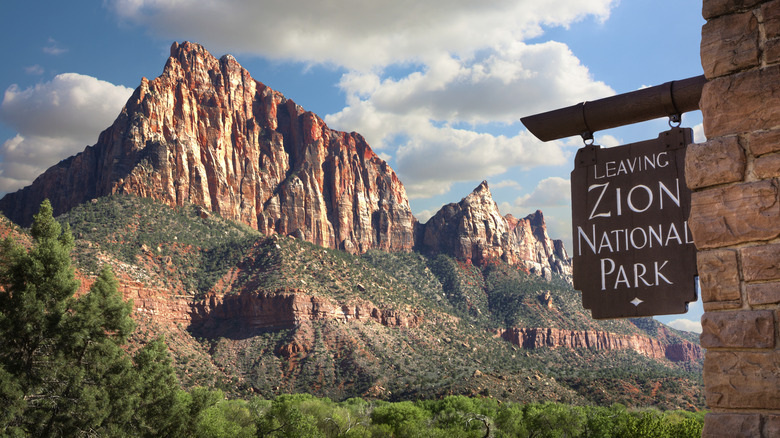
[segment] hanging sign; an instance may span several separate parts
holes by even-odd
[[[655,139],[606,149],[595,145],[586,146],[578,151],[571,177],[573,243],[573,280],[575,289],[582,290],[583,307],[591,310],[593,318],[601,319],[685,313],[689,302],[696,300],[696,251],[687,223],[690,210],[690,191],[685,183],[684,172],[685,147],[692,142],[692,130],[688,128],[672,128]]]

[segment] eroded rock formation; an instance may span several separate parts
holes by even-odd
[[[628,349],[652,358],[666,358],[674,362],[700,360],[703,356],[701,347],[686,341],[668,345],[649,337],[637,335],[623,335],[601,331],[583,330],[584,331],[550,328],[513,328],[497,333],[504,339],[526,349],[545,348],[587,348],[597,350],[623,350]]]
[[[320,118],[256,80],[228,54],[217,60],[199,44],[174,43],[162,75],[153,80],[143,79],[112,126],[102,132],[96,144],[50,168],[27,187],[0,200],[0,209],[16,223],[28,225],[43,199],[49,198],[57,215],[92,198],[121,192],[156,199],[170,205],[196,204],[230,219],[240,221],[266,233],[292,235],[323,246],[343,249],[354,253],[374,249],[401,251],[412,249],[414,221],[404,187],[388,164],[377,156],[359,134],[330,130]]]
[[[193,303],[192,310],[192,325],[208,330],[217,328],[221,322],[228,321],[238,322],[245,329],[277,328],[292,327],[307,321],[328,320],[347,321],[373,321],[387,326],[416,327],[421,322],[421,316],[409,315],[390,309],[379,309],[369,302],[364,300],[340,304],[323,297],[313,296],[304,291],[296,290],[286,290],[274,293],[262,292],[246,292],[238,294],[220,295],[212,295],[203,300]]]
[[[524,266],[528,271],[550,278],[552,272],[566,276],[571,276],[571,262],[560,240],[553,241],[548,236],[542,212],[538,211],[522,219],[517,219],[510,215],[502,217],[489,189],[487,182],[483,181],[474,191],[459,202],[445,205],[426,223],[421,226],[419,248],[424,251],[434,253],[442,252],[480,264],[491,259],[499,259],[511,264]]]

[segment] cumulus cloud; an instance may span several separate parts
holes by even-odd
[[[676,319],[666,324],[669,326],[679,330],[692,332],[697,333],[702,333],[702,326],[700,321],[695,321],[687,319]]]
[[[446,193],[454,182],[480,180],[506,172],[510,168],[562,164],[564,157],[560,142],[541,146],[538,140],[519,130],[490,130],[497,125],[514,127],[522,116],[613,94],[609,86],[594,80],[565,44],[554,42],[527,44],[522,41],[542,34],[544,27],[565,26],[590,16],[605,21],[617,0],[501,0],[485,3],[463,0],[372,2],[349,0],[335,3],[307,0],[279,2],[236,0],[218,2],[190,0],[115,0],[111,4],[118,17],[160,36],[193,39],[213,50],[335,66],[346,70],[339,84],[346,97],[346,107],[324,119],[334,129],[360,132],[385,159],[392,159],[411,199]]]
[[[122,86],[118,86],[92,77],[73,73],[65,73],[55,77],[50,81],[25,89],[12,85],[5,91],[0,108],[0,120],[18,133],[0,146],[0,191],[9,192],[28,184],[48,167],[96,142],[99,133],[113,122],[133,90]]]
[[[281,2],[242,0],[209,1],[193,0],[116,0],[111,3],[116,14],[124,20],[147,28],[155,34],[168,38],[192,38],[214,50],[229,50],[273,58],[332,64],[360,70],[402,62],[426,60],[443,52],[466,56],[488,47],[494,47],[540,35],[543,26],[566,26],[588,15],[605,21],[617,0],[553,0],[542,2],[535,0],[497,0],[489,2],[475,2],[471,0],[401,0],[389,2],[369,2],[362,0],[345,0],[338,2],[324,2],[316,0],[293,0]]]
[[[429,123],[427,127],[407,133],[414,136],[398,148],[395,167],[404,182],[410,199],[423,198],[446,193],[454,182],[471,181],[483,179],[502,174],[513,167],[528,168],[545,164],[560,164],[565,162],[565,154],[557,143],[543,144],[524,130],[513,137],[500,136],[448,127],[438,128]]]
[[[490,134],[484,126],[498,123],[508,127],[524,115],[615,93],[608,86],[591,78],[588,71],[565,45],[554,42],[532,45],[517,42],[506,49],[489,51],[482,57],[465,60],[443,55],[420,70],[415,70],[400,78],[383,77],[378,72],[354,72],[344,75],[339,85],[347,96],[347,105],[343,110],[325,117],[326,122],[334,128],[361,132],[375,149],[396,148],[396,169],[403,179],[411,198],[423,198],[447,192],[452,182],[484,179],[504,172],[513,167],[529,168],[542,165],[559,165],[566,161],[561,142],[542,143],[524,131],[512,137]]]
[[[571,201],[570,184],[570,180],[559,177],[550,177],[542,180],[538,183],[533,192],[517,198],[514,203],[516,208],[530,208],[537,209],[545,207],[552,207],[569,205]]]
[[[513,123],[523,116],[615,94],[613,90],[602,82],[594,81],[588,71],[563,43],[551,42],[529,45],[516,41],[508,47],[492,50],[484,57],[463,60],[450,56],[443,55],[401,79],[381,78],[380,72],[351,72],[342,78],[340,86],[347,96],[348,107],[329,118],[333,124],[351,124],[375,130],[382,128],[382,117],[391,114],[406,114],[426,117],[434,120],[465,123],[472,125],[492,122]]]
[[[503,188],[512,188],[520,190],[521,186],[518,182],[511,180],[503,180],[496,183],[492,183],[491,182],[490,187],[494,189]]]

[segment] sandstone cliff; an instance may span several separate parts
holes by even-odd
[[[50,168],[27,187],[0,200],[0,210],[15,222],[27,226],[43,199],[49,198],[57,215],[92,198],[120,192],[153,198],[171,205],[196,204],[230,219],[241,221],[265,233],[292,235],[323,246],[359,253],[373,248],[392,251],[412,249],[414,222],[404,188],[391,168],[377,156],[359,134],[330,130],[321,119],[250,76],[229,54],[217,60],[197,43],[174,43],[162,75],[152,81],[144,78],[112,126],[102,132],[96,144]]]
[[[493,259],[500,259],[510,264],[523,266],[531,272],[549,279],[553,273],[571,276],[571,262],[560,240],[553,241],[548,237],[542,212],[538,211],[522,219],[517,219],[510,215],[502,217],[489,189],[487,182],[483,181],[474,191],[459,202],[445,205],[426,223],[420,226],[419,248],[423,251],[434,253],[447,253],[459,258],[469,260],[478,265]]]
[[[697,361],[703,359],[703,353],[700,346],[686,341],[673,344],[665,344],[656,339],[637,335],[622,335],[601,331],[582,331],[551,328],[513,328],[497,333],[504,339],[526,349],[545,348],[587,348],[597,350],[622,350],[629,349],[646,356],[659,359],[666,358],[674,362],[691,361]]]
[[[426,225],[416,228],[404,187],[388,164],[377,156],[359,134],[332,130],[319,118],[255,79],[228,54],[217,60],[200,45],[186,42],[173,44],[164,71],[154,80],[143,79],[111,127],[102,132],[96,144],[48,169],[27,187],[0,199],[0,210],[17,224],[28,225],[43,199],[50,199],[56,216],[90,199],[117,193],[149,197],[174,206],[192,203],[268,234],[290,235],[323,246],[360,254],[372,248],[388,251],[410,251],[441,252],[477,263],[498,258],[549,279],[552,273],[570,276],[571,264],[561,242],[549,239],[541,211],[522,219],[501,216],[485,181],[460,203],[447,204]]]

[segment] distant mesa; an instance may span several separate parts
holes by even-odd
[[[230,54],[217,59],[197,43],[174,43],[162,74],[151,81],[144,77],[112,125],[101,133],[96,144],[46,170],[30,185],[0,199],[0,211],[17,224],[28,226],[43,199],[50,199],[56,216],[92,199],[113,194],[131,194],[178,206],[190,203],[223,217],[246,224],[266,234],[290,235],[322,246],[359,254],[369,250],[442,252],[480,264],[497,258],[548,278],[553,273],[570,276],[572,266],[561,241],[549,240],[541,211],[522,219],[500,215],[485,181],[460,202],[446,205],[424,225],[412,216],[404,186],[387,163],[378,157],[360,134],[331,130],[318,116],[256,80]]]

